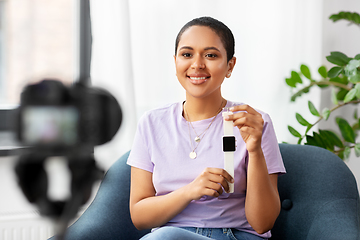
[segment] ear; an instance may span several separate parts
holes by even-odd
[[[233,57],[233,58],[229,60],[228,65],[228,71],[226,77],[227,77],[229,78],[233,70],[236,63],[236,57]]]
[[[232,71],[233,71],[234,67],[236,63],[236,57],[234,57],[231,59],[230,60],[228,63],[228,65],[229,69],[227,70]]]

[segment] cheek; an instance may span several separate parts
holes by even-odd
[[[226,75],[226,74],[228,70],[227,65],[219,64],[221,65],[217,65],[213,66],[213,74],[220,75]]]
[[[175,63],[176,73],[176,74],[180,74],[184,73],[184,72],[187,68],[187,67],[186,63],[178,61],[178,62]]]

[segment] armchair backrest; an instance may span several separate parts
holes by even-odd
[[[280,144],[280,148],[287,174],[280,176],[278,180],[279,191],[282,207],[281,212],[272,231],[272,240],[318,240],[322,239],[353,240],[359,239],[360,225],[360,208],[359,195],[355,178],[344,162],[334,154],[324,149],[310,146],[284,144]],[[115,239],[132,240],[138,239],[150,230],[138,231],[133,225],[130,217],[129,208],[130,178],[130,168],[126,163],[129,152],[112,165],[106,174],[102,182],[94,201],[78,220],[68,229],[66,239],[81,240]]]
[[[360,225],[360,209],[359,194],[356,181],[352,173],[343,161],[333,153],[324,149],[318,147],[299,145],[280,144],[280,148],[287,174],[280,176],[278,180],[278,185],[282,208],[279,216],[272,231],[273,239],[290,239],[294,240],[315,239],[335,239],[359,239]]]

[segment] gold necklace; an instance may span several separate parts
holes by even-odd
[[[198,156],[197,155],[195,151],[200,143],[202,138],[204,137],[207,131],[210,127],[220,112],[221,112],[224,99],[223,99],[221,103],[220,107],[216,114],[211,121],[207,128],[199,135],[196,132],[187,113],[185,106],[186,102],[185,101],[184,108],[184,112],[186,116],[187,120],[188,130],[189,134],[189,138],[192,150],[189,155],[190,159],[194,159]],[[193,145],[191,138],[190,125],[195,133],[196,136],[194,140],[197,144],[194,148]]]

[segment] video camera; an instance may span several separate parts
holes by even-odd
[[[20,105],[15,116],[15,130],[18,140],[26,147],[24,153],[20,155],[19,160],[15,168],[19,184],[25,196],[30,202],[38,205],[41,214],[56,219],[60,228],[59,233],[64,234],[68,223],[76,214],[80,206],[90,198],[93,183],[101,178],[104,172],[97,167],[93,154],[94,146],[101,145],[111,140],[119,129],[122,121],[122,112],[117,100],[106,90],[94,87],[89,87],[78,81],[70,86],[65,86],[61,81],[46,79],[37,83],[26,86],[21,95]],[[46,159],[53,156],[61,156],[67,159],[68,166],[71,173],[71,198],[59,202],[48,198],[48,180],[44,165]]]

